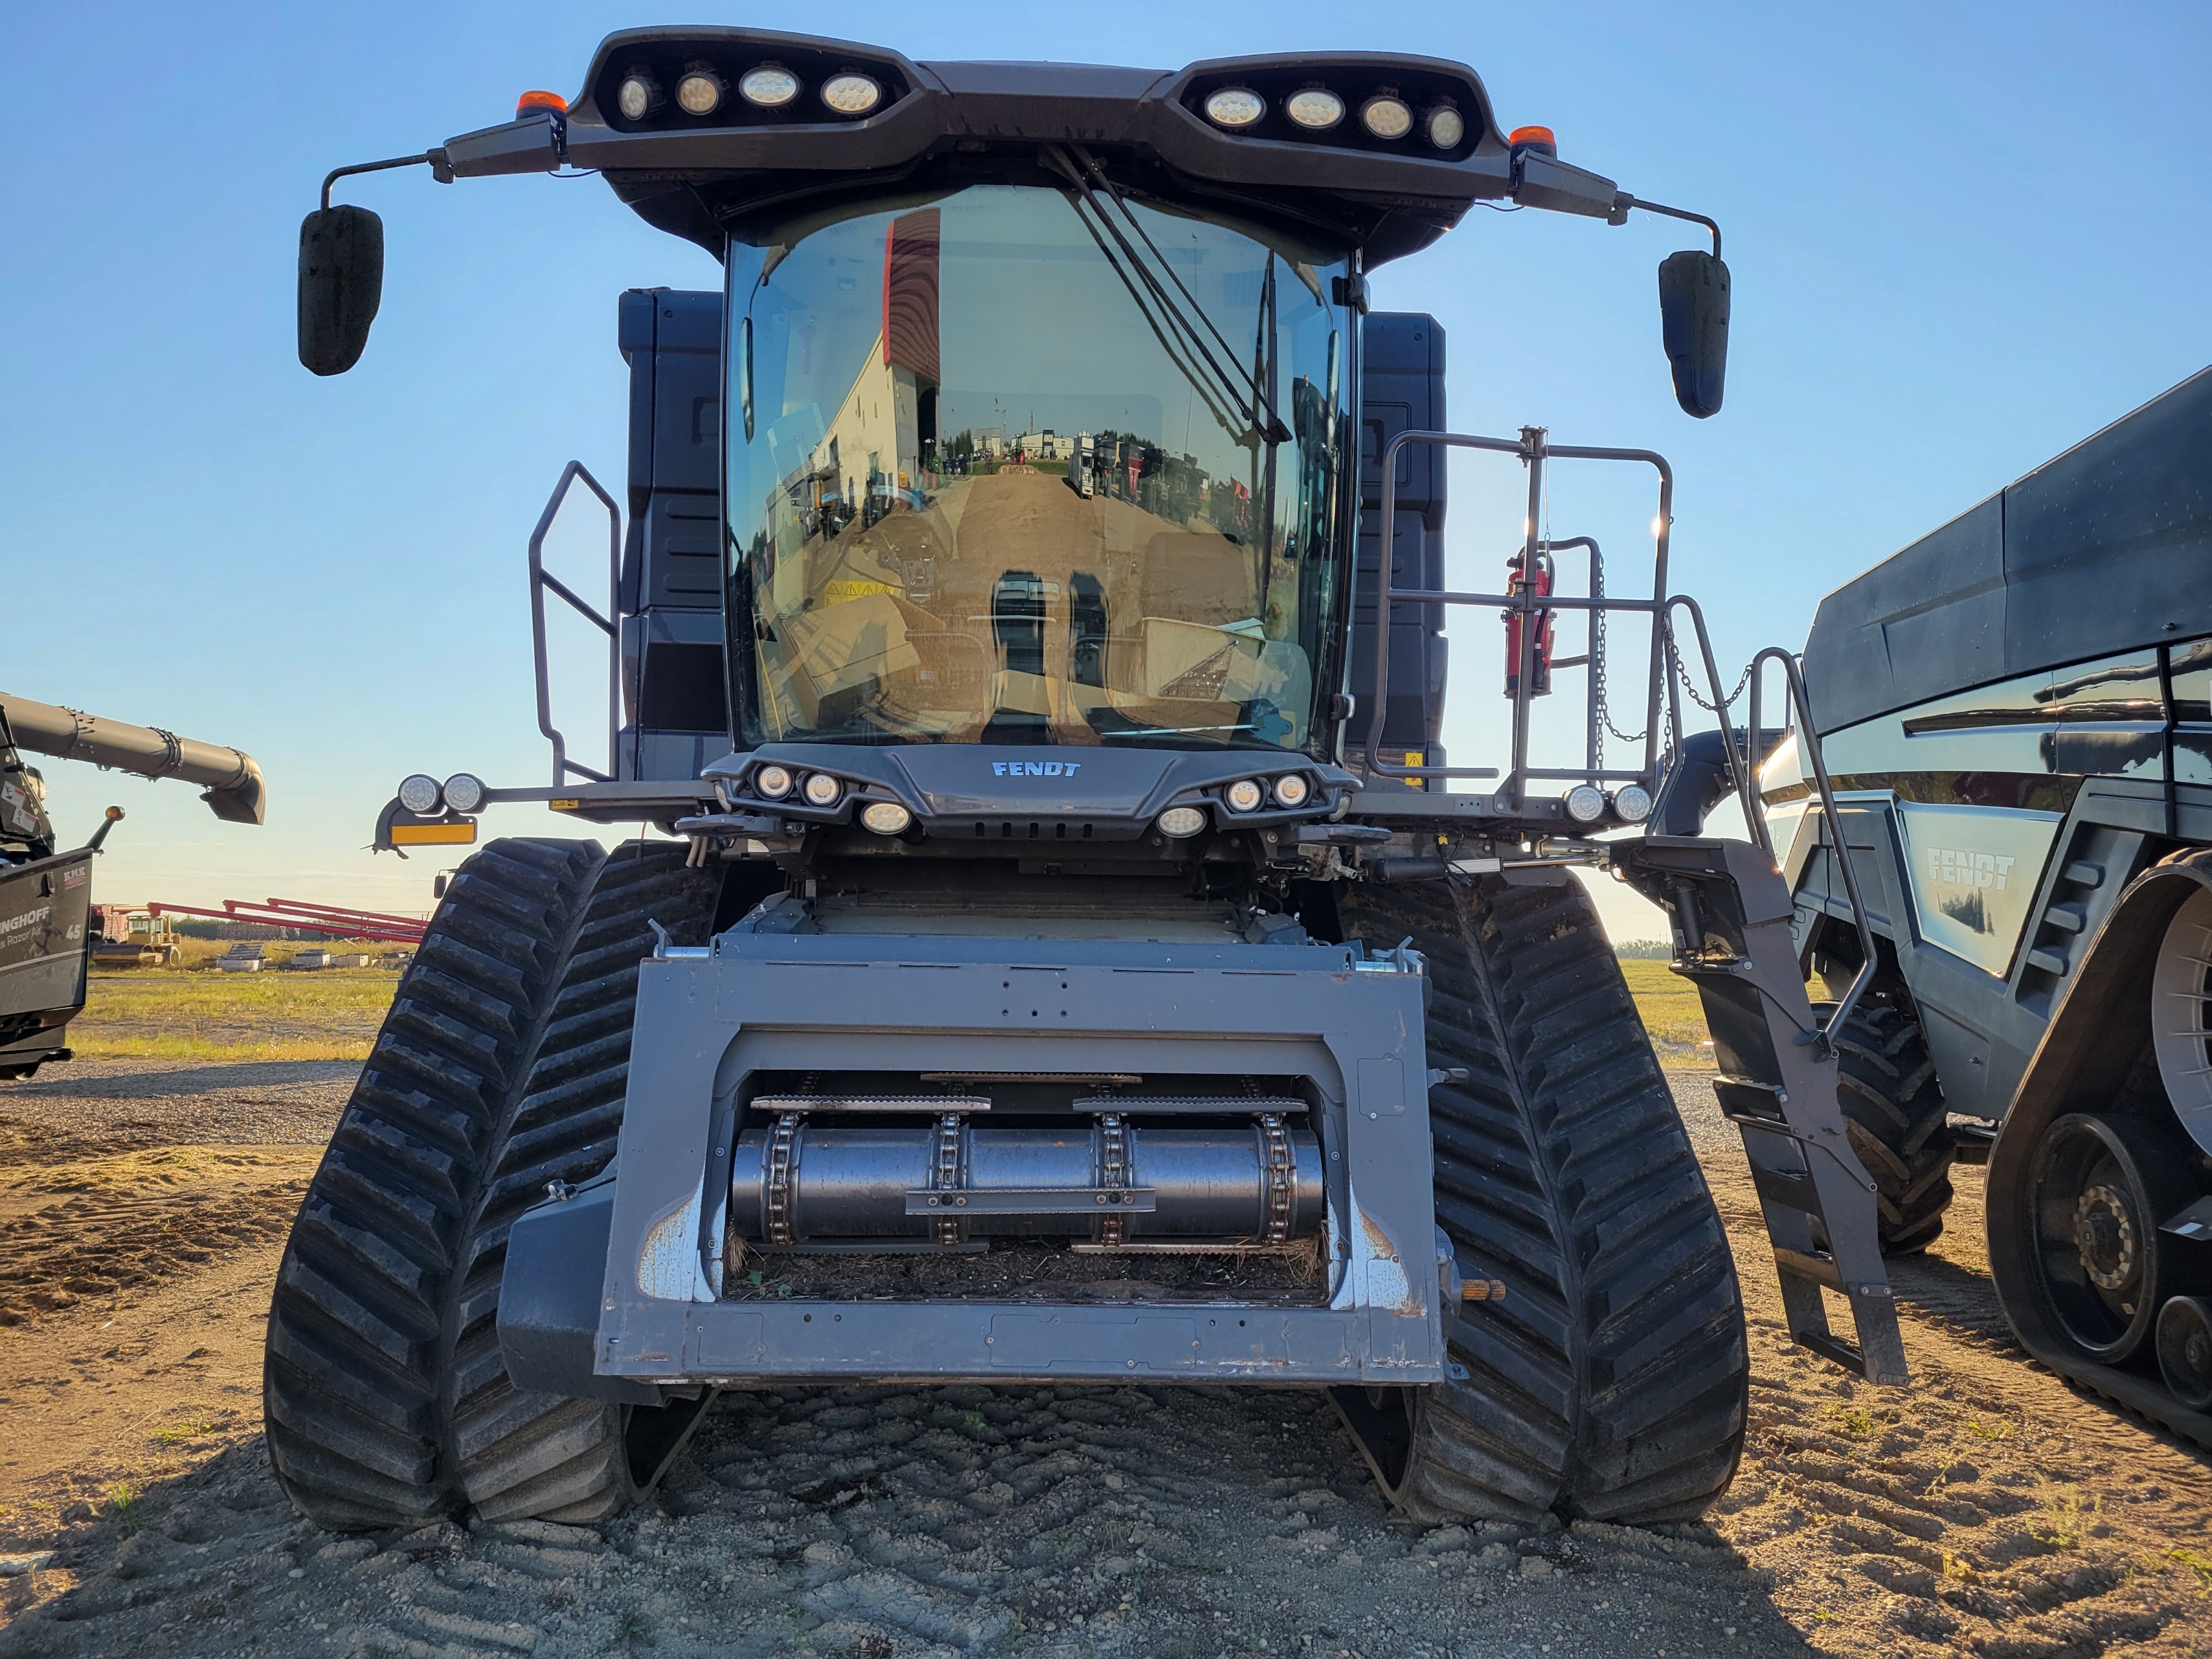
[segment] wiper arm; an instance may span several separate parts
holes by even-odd
[[[1128,199],[1097,162],[1097,159],[1079,143],[1071,143],[1070,149],[1086,171],[1102,186],[1128,223],[1128,228],[1135,232],[1161,268],[1190,310],[1190,313],[1206,325],[1206,331],[1212,336],[1231,363],[1237,361],[1237,348],[1228,343],[1228,337],[1214,324],[1214,319],[1199,302],[1199,297],[1183,284],[1183,279],[1175,274],[1175,266],[1168,263],[1168,257],[1159,251],[1159,244],[1152,240],[1152,234],[1144,228],[1144,222],[1128,204]],[[1255,416],[1251,424],[1261,428],[1261,435],[1273,445],[1290,441],[1290,434],[1274,408],[1274,397],[1259,383],[1259,375],[1252,379],[1252,398],[1249,402],[1249,409]],[[1268,420],[1255,418],[1263,410]],[[1207,351],[1207,359],[1213,356]]]
[[[1142,285],[1127,267],[1123,258],[1079,207],[1078,220],[1098,248],[1109,270],[1117,276],[1170,361],[1184,377],[1209,414],[1224,431],[1235,431],[1234,417],[1241,416],[1249,430],[1249,412],[1238,404],[1233,386],[1224,388],[1218,376],[1209,379],[1193,360],[1184,331],[1155,314],[1156,309],[1164,309],[1153,288]]]
[[[1188,306],[1190,313],[1201,320],[1225,355],[1234,362],[1237,354],[1201,304],[1196,300],[1155,244],[1119,189],[1095,158],[1079,145],[1073,144],[1069,147],[1089,174],[1103,187]],[[1273,404],[1271,388],[1263,387],[1256,372],[1251,382],[1250,408],[1255,416],[1253,422],[1271,446],[1290,441],[1291,434],[1281,421]],[[1264,422],[1256,417],[1264,411]]]
[[[1164,314],[1175,325],[1195,355],[1204,362],[1250,428],[1271,446],[1289,441],[1291,435],[1277,414],[1256,376],[1248,380],[1226,368],[1205,336],[1209,333],[1223,356],[1234,363],[1238,355],[1155,244],[1139,219],[1098,162],[1078,144],[1068,146],[1082,172],[1057,147],[1047,152],[1089,202]],[[1109,200],[1145,246],[1181,297],[1179,305],[1136,251],[1105,206]],[[1204,334],[1191,319],[1204,325]]]

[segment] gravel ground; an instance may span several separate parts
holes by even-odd
[[[295,1519],[269,1474],[252,1398],[274,1240],[239,1239],[191,1272],[39,1312],[1,1346],[0,1419],[18,1431],[62,1413],[82,1440],[0,1492],[0,1655],[396,1655],[817,1654],[895,1659],[973,1654],[1329,1656],[1982,1653],[2000,1659],[2206,1651],[2212,1497],[2204,1457],[2065,1389],[2010,1348],[1970,1220],[1897,1273],[1916,1388],[1872,1390],[1787,1345],[1740,1150],[1701,1077],[1677,1073],[1676,1088],[1740,1251],[1754,1364],[1751,1432],[1738,1481],[1708,1524],[1673,1529],[1420,1530],[1390,1516],[1324,1401],[1309,1393],[1171,1388],[810,1390],[725,1397],[646,1510],[596,1529],[525,1525],[338,1539]],[[268,1137],[333,1119],[346,1068],[255,1066],[190,1074],[112,1070],[0,1087],[0,1133],[159,1133],[290,1153]],[[147,1449],[148,1425],[205,1408],[187,1440]],[[117,1468],[151,1469],[118,1494]]]
[[[86,1058],[45,1066],[33,1079],[0,1083],[0,1159],[13,1164],[177,1145],[323,1144],[332,1133],[361,1068],[353,1061],[254,1061],[191,1066],[145,1060]]]

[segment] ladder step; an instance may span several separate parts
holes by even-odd
[[[1795,1340],[1801,1346],[1863,1377],[1868,1375],[1867,1364],[1863,1355],[1858,1348],[1829,1333],[1819,1332],[1794,1333]]]
[[[2068,970],[2068,960],[2063,955],[2045,948],[2036,948],[2029,950],[2026,959],[2028,965],[2051,975],[2063,976]]]
[[[1671,970],[1683,976],[1692,979],[1730,979],[1739,977],[1748,969],[1748,963],[1741,957],[1724,959],[1677,959],[1670,963]]]
[[[1848,1293],[1849,1287],[1843,1279],[1832,1258],[1824,1254],[1811,1254],[1777,1246],[1774,1252],[1778,1270],[1784,1274],[1810,1280],[1840,1292]]]
[[[1754,1187],[1762,1200],[1807,1214],[1825,1218],[1825,1212],[1820,1209],[1815,1184],[1806,1171],[1794,1172],[1753,1164],[1752,1172]]]
[[[1779,1083],[1738,1074],[1721,1073],[1714,1079],[1715,1086],[1740,1088],[1759,1091],[1780,1098],[1784,1097],[1786,1092]]]

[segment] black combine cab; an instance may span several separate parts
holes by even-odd
[[[1258,58],[1159,70],[911,61],[880,47],[738,29],[633,30],[604,42],[574,101],[528,94],[514,120],[406,159],[441,179],[592,167],[643,217],[722,259],[721,291],[624,295],[619,331],[633,385],[627,501],[571,463],[530,543],[546,785],[410,776],[378,825],[390,849],[469,843],[486,806],[537,802],[574,829],[488,844],[454,875],[295,1226],[271,1308],[265,1390],[270,1454],[295,1503],[328,1526],[609,1515],[649,1489],[719,1390],[831,1383],[1183,1382],[1327,1389],[1392,1501],[1411,1516],[1679,1522],[1704,1512],[1732,1478],[1744,1430],[1749,1361],[1729,1242],[1578,871],[1612,867],[1668,906],[1724,1045],[1730,1109],[1755,1159],[1794,1335],[1879,1382],[1905,1381],[1867,1177],[1850,1152],[1789,933],[1789,896],[1764,848],[1636,830],[1686,738],[1667,647],[1676,634],[1718,696],[1697,609],[1667,586],[1673,473],[1656,453],[1448,432],[1442,332],[1428,316],[1369,314],[1368,272],[1434,241],[1482,200],[1620,222],[1648,204],[1559,158],[1548,131],[1502,131],[1471,69],[1395,53]],[[1531,702],[1579,660],[1553,655],[1554,623],[1613,617],[1644,637],[1644,733],[1608,758],[1598,727],[1554,765],[1530,744]],[[302,362],[339,374],[363,349],[383,263],[380,222],[326,191],[301,231]],[[1454,589],[1443,566],[1448,450],[1522,468],[1532,507],[1506,593]],[[1443,617],[1452,605],[1506,612],[1510,667],[1490,766],[1443,755]],[[1719,408],[1728,287],[1711,223],[1713,243],[1661,266],[1663,337],[1686,411]],[[1584,465],[1633,468],[1656,496],[1650,552],[1604,567],[1590,538],[1542,538],[1547,483]],[[544,641],[549,597],[605,633],[606,741],[571,744],[552,719]],[[606,588],[546,569],[546,532],[569,500],[606,514]],[[664,833],[606,849],[579,830],[644,823]]]
[[[1844,586],[1822,603],[1802,655],[1816,746],[1793,733],[1761,778],[1769,824],[1793,887],[1803,964],[1838,988],[1870,966],[1866,993],[1834,1023],[1855,1147],[1881,1183],[1884,1245],[1893,1252],[1923,1249],[1944,1228],[1954,1164],[1986,1162],[1990,1270],[2012,1326],[2028,1351],[2062,1373],[2212,1447],[2212,370],[2197,374]],[[1816,747],[1835,786],[1835,811],[1822,811],[1803,763]],[[1864,895],[1873,936],[1870,961],[1844,889],[1847,875]]]

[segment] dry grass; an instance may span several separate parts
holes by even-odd
[[[254,1060],[364,1060],[391,1002],[398,975],[377,969],[228,975],[186,968],[181,970],[131,969],[93,974],[85,1012],[70,1026],[70,1044],[82,1055],[213,1062]]]
[[[1711,1063],[1711,1049],[1705,1045],[1709,1036],[1696,986],[1672,972],[1664,961],[1626,959],[1620,964],[1640,1014],[1663,1064],[1690,1065]]]
[[[271,941],[264,948],[272,964],[257,975],[223,975],[211,964],[228,946],[224,942],[190,939],[183,969],[94,971],[86,1012],[70,1027],[72,1045],[88,1056],[124,1056],[187,1061],[365,1059],[399,977],[390,969],[335,969],[308,973],[281,971],[273,964],[314,945]],[[1696,988],[1660,961],[1626,960],[1620,963],[1629,989],[1663,1062],[1674,1066],[1710,1062],[1706,1029]],[[333,945],[328,948],[380,951],[393,947]]]

